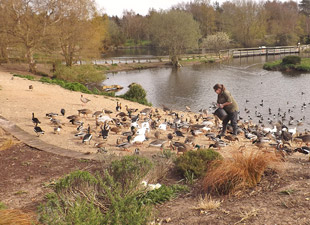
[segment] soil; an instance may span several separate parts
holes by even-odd
[[[198,205],[200,181],[197,181],[193,186],[192,191],[164,204],[156,206],[155,214],[157,223],[168,224],[269,224],[310,224],[310,165],[309,156],[295,153],[286,157],[285,161],[281,163],[281,168],[276,171],[268,170],[264,175],[261,181],[255,188],[249,189],[244,192],[239,192],[231,196],[211,196],[215,200],[220,201],[220,206],[214,210],[192,209]],[[10,134],[0,128],[0,172],[0,202],[4,203],[9,209],[21,209],[27,212],[36,211],[37,207],[44,199],[44,195],[51,191],[49,184],[72,171],[79,170],[93,171],[104,168],[108,165],[108,159],[102,162],[89,160],[75,159],[41,151],[30,147],[16,139]],[[179,182],[181,178],[172,174],[160,181],[167,184]],[[31,81],[21,81],[25,88]],[[230,149],[218,150],[225,155]],[[20,119],[15,122],[22,126],[24,122]],[[6,94],[4,83],[0,85],[5,89],[0,92]],[[26,132],[30,123],[25,124]],[[21,89],[26,95],[29,91]],[[35,84],[37,89],[40,84]],[[25,120],[29,120],[27,115]],[[77,98],[79,102],[79,93]]]

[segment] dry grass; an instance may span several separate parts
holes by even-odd
[[[198,200],[198,204],[195,208],[194,206],[193,209],[202,210],[208,211],[213,210],[219,207],[221,203],[220,202],[220,201],[215,200],[214,201],[210,195],[206,195],[205,197],[200,196]]]
[[[35,219],[35,214],[25,213],[20,210],[14,209],[7,209],[5,210],[0,210],[0,224],[3,225],[11,225],[15,224],[22,225],[30,225],[39,224]]]
[[[11,147],[15,144],[13,140],[9,138],[9,139],[4,140],[1,144],[0,142],[0,151],[8,149]]]
[[[243,190],[248,187],[252,187],[256,186],[258,182],[260,182],[262,176],[267,168],[279,161],[279,160],[274,153],[267,152],[263,152],[258,150],[252,150],[245,152],[239,152],[237,151],[232,153],[232,158],[226,159],[222,161],[214,162],[216,166],[210,169],[206,175],[203,181],[203,189],[206,191],[217,194],[231,194],[237,191]]]

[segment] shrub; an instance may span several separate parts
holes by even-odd
[[[132,84],[129,89],[124,95],[120,95],[119,97],[132,101],[137,102],[141,104],[148,105],[150,106],[152,104],[148,103],[148,102],[146,98],[146,92],[142,87],[141,85],[137,84]]]
[[[274,162],[278,161],[274,154],[269,153],[265,153],[261,151],[253,151],[249,154],[236,152],[232,154],[232,159],[227,159],[220,161],[214,161],[215,166],[210,169],[205,176],[203,184],[204,191],[210,192],[216,194],[229,194],[233,193],[238,190],[242,190],[248,187],[252,187],[256,186],[258,182],[260,182],[262,176],[265,170]]]
[[[282,59],[282,65],[287,65],[291,64],[295,65],[300,63],[301,62],[301,58],[299,56],[291,55],[289,56],[287,56]]]
[[[160,204],[173,198],[177,196],[177,194],[181,192],[188,191],[188,187],[183,185],[174,185],[170,186],[162,185],[160,188],[152,190],[148,192],[139,199],[140,202],[144,204]]]
[[[211,162],[215,160],[221,160],[222,156],[217,152],[211,149],[200,149],[196,151],[189,151],[177,158],[175,163],[177,168],[182,174],[184,177],[190,175],[188,174],[192,174],[197,178],[204,176],[207,170],[210,163]]]
[[[35,79],[34,76],[28,75],[12,74],[14,75],[12,76],[14,76],[27,79],[30,80],[34,80]]]
[[[88,64],[84,65],[83,65],[68,67],[64,65],[58,65],[56,66],[56,70],[54,73],[54,77],[61,80],[65,80],[71,82],[76,82],[84,84],[97,82],[102,81],[106,79],[106,77],[102,70],[95,66]]]
[[[120,183],[122,186],[123,191],[126,192],[131,189],[136,187],[137,185],[141,183],[142,179],[146,176],[153,166],[151,162],[146,158],[141,157],[137,156],[126,156],[120,160],[113,161],[111,165],[111,174],[114,178],[116,182]]]

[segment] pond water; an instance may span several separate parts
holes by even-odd
[[[290,127],[295,127],[300,120],[303,124],[297,127],[299,131],[310,128],[310,74],[293,74],[271,71],[267,71],[262,69],[264,62],[279,59],[284,56],[266,56],[233,59],[228,62],[186,67],[182,67],[178,69],[167,68],[149,69],[138,71],[121,72],[114,74],[108,74],[108,79],[103,82],[103,85],[119,84],[125,88],[116,94],[125,94],[128,89],[128,85],[133,82],[141,84],[147,93],[147,99],[156,107],[161,107],[163,104],[177,110],[185,110],[185,106],[189,106],[195,113],[202,109],[209,108],[212,103],[216,101],[217,96],[213,89],[214,84],[222,82],[235,98],[239,105],[240,115],[243,120],[251,119],[255,122],[261,121],[267,126],[272,127],[268,123],[268,119],[276,121],[286,114],[285,124],[290,120],[290,116],[294,118]],[[260,113],[264,117],[256,117]],[[247,108],[250,112],[246,113]]]

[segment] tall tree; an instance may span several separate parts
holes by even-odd
[[[174,66],[178,66],[179,64],[178,59],[180,54],[187,49],[192,48],[198,48],[198,41],[201,36],[199,28],[199,24],[194,20],[192,15],[186,12],[177,10],[171,10],[167,12],[163,11],[158,13],[154,13],[150,16],[149,29],[151,36],[152,41],[158,46],[164,48],[168,50],[171,61]]]
[[[49,26],[56,20],[52,19],[54,11],[53,5],[53,1],[27,0],[8,0],[6,1],[1,1],[1,7],[5,12],[6,33],[11,43],[21,54],[26,55],[26,58],[29,65],[29,71],[36,74],[36,63],[34,59],[34,53],[39,50],[42,46],[44,41],[49,35],[47,31]]]

